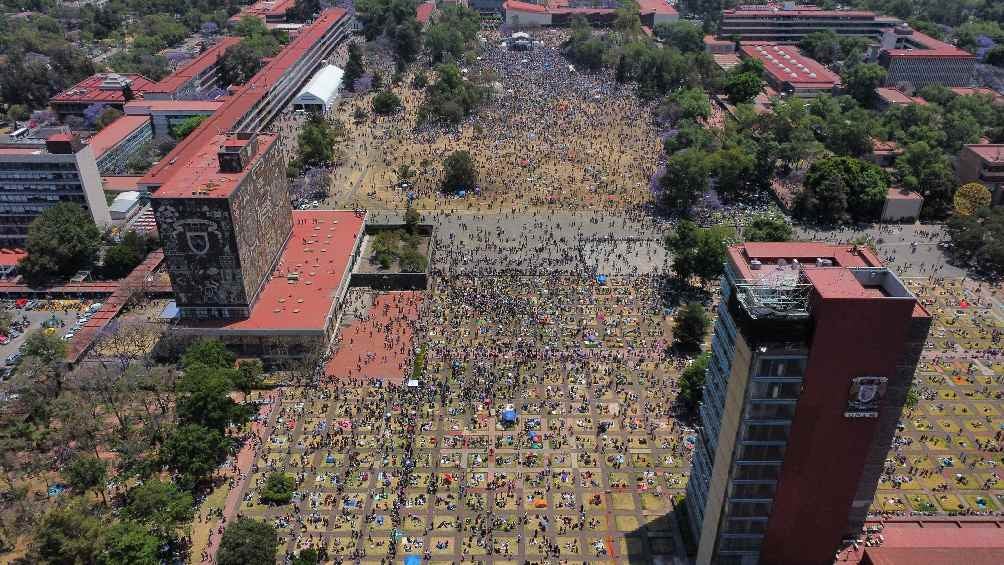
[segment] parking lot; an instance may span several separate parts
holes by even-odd
[[[6,366],[6,360],[13,354],[20,350],[28,333],[41,329],[45,326],[52,327],[56,335],[63,336],[73,330],[73,326],[93,303],[88,301],[68,300],[40,300],[27,302],[20,309],[14,301],[5,301],[3,308],[9,310],[12,320],[12,327],[16,330],[11,332],[9,342],[0,345],[0,365]],[[20,331],[16,329],[26,320],[27,324]]]

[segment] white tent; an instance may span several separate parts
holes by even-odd
[[[293,101],[294,110],[303,110],[323,112],[327,111],[336,98],[341,87],[344,70],[334,65],[328,65],[318,70]]]

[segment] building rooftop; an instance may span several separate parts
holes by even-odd
[[[427,1],[418,5],[416,9],[416,19],[422,24],[427,24],[436,7],[435,2]]]
[[[637,0],[641,14],[656,13],[666,15],[677,15],[678,13],[676,9],[665,0]]]
[[[729,247],[727,251],[732,263],[738,270],[741,278],[753,280],[762,278],[773,271],[772,267],[777,265],[780,259],[789,267],[795,259],[803,266],[815,265],[818,258],[832,261],[832,266],[849,268],[854,267],[882,267],[880,259],[867,247],[848,244],[833,244],[814,242],[749,242]],[[759,261],[763,268],[755,270],[750,267],[753,260]]]
[[[877,87],[876,93],[880,99],[887,104],[898,105],[906,105],[917,104],[926,105],[927,101],[920,97],[912,97],[895,88],[887,87]]]
[[[274,332],[302,330],[324,331],[339,288],[348,276],[352,253],[363,232],[364,218],[352,211],[311,210],[292,212],[293,229],[272,274],[265,284],[248,318],[219,326],[223,331]]]
[[[202,149],[180,167],[178,173],[171,177],[170,181],[161,186],[152,196],[156,198],[185,198],[189,197],[226,198],[238,187],[255,163],[276,141],[277,136],[272,134],[257,134],[257,149],[250,157],[242,170],[233,174],[220,171],[219,152],[225,146],[231,147],[246,144],[226,134],[217,134]]]
[[[259,0],[258,2],[242,8],[240,12],[229,18],[229,23],[236,23],[245,16],[253,16],[263,20],[268,16],[276,17],[283,16],[295,4],[295,0]]]
[[[87,78],[54,96],[50,101],[56,103],[124,103],[125,99],[121,87],[127,82],[135,95],[139,96],[151,87],[154,83],[142,75],[132,74],[98,73]]]
[[[965,58],[976,58],[975,55],[952,45],[941,41],[913,29],[911,35],[902,36],[911,47],[908,48],[887,49],[883,52],[893,57],[942,57]]]
[[[139,180],[143,177],[140,176],[104,176],[102,179],[102,187],[104,191],[113,192],[120,192],[133,191],[137,190]]]
[[[344,74],[344,70],[334,65],[326,65],[317,71],[295,98],[294,103],[305,101],[310,98],[326,103],[332,100],[340,90]]]
[[[159,93],[174,94],[194,78],[216,63],[226,49],[240,42],[240,37],[224,37],[221,41],[206,50],[170,75],[153,85],[146,91]]]
[[[150,120],[149,116],[134,116],[124,115],[114,121],[89,138],[88,144],[92,149],[95,159],[99,158],[108,151],[113,148],[141,128],[149,124]]]
[[[150,115],[154,113],[164,112],[168,113],[173,112],[214,112],[224,105],[224,100],[137,100],[127,103],[124,107],[126,115]]]
[[[14,266],[23,258],[27,256],[26,251],[22,249],[0,248],[0,266],[9,267]]]
[[[803,17],[808,18],[843,18],[872,19],[876,18],[876,13],[868,11],[856,10],[825,10],[813,5],[801,5],[791,9],[785,9],[782,2],[767,2],[753,5],[740,5],[733,9],[723,10],[723,16],[730,17],[740,17],[744,16],[753,17],[773,16],[787,18]]]
[[[547,7],[541,5],[524,2],[517,0],[507,0],[503,5],[504,10],[508,11],[511,10],[538,13],[544,13],[548,12]]]
[[[989,96],[993,99],[993,104],[1004,104],[1004,96],[991,88],[983,87],[950,87],[949,89],[956,94],[962,96],[980,95]]]
[[[288,68],[294,65],[330,28],[347,14],[346,10],[339,8],[330,8],[322,13],[313,23],[298,34],[277,56],[273,58],[251,79],[231,96],[226,99],[221,107],[183,140],[143,177],[141,184],[145,186],[155,186],[164,184],[219,133],[229,131],[268,93],[270,88],[281,78]]]
[[[831,88],[841,82],[840,77],[815,60],[808,57],[796,47],[772,42],[751,41],[741,43],[740,50],[744,56],[760,60],[763,64],[767,73],[779,82],[788,83],[796,87],[802,87]]]
[[[988,163],[1004,163],[1004,144],[970,144],[965,146],[966,149],[971,151]]]
[[[919,193],[899,187],[890,187],[887,193],[887,200],[923,200],[923,197]]]

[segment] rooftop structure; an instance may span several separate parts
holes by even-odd
[[[692,530],[700,537],[696,563],[762,563],[781,564],[829,563],[846,534],[859,532],[871,503],[932,319],[896,275],[865,247],[804,242],[739,244],[729,247],[704,391],[699,411],[701,423],[686,498]]]
[[[921,563],[925,565],[949,565],[958,563],[958,555],[963,554],[968,565],[989,565],[1004,562],[1004,524],[995,516],[954,516],[946,517],[891,518],[884,520],[869,520],[865,526],[867,531],[872,533],[861,537],[870,541],[868,545],[858,544],[842,551],[836,562],[852,565],[862,564],[877,565],[909,565]]]
[[[286,109],[304,81],[312,74],[321,60],[327,58],[348,33],[346,10],[339,8],[332,8],[325,11],[309,26],[305,28],[277,55],[270,60],[259,72],[224,101],[223,105],[149,171],[141,182],[141,186],[153,189],[165,183],[183,167],[177,164],[186,162],[196,155],[219,133],[233,131],[257,131]]]
[[[743,42],[739,49],[743,57],[756,59],[762,62],[769,82],[778,91],[804,97],[809,97],[824,93],[833,93],[841,81],[840,77],[815,60],[808,57],[796,47],[769,42]]]
[[[237,187],[258,163],[260,158],[269,150],[276,139],[274,135],[264,134],[247,138],[235,135],[219,134],[188,160],[179,166],[179,172],[155,192],[155,198],[199,197],[204,198],[228,198]],[[232,155],[235,165],[228,162]]]
[[[879,103],[884,109],[894,105],[927,104],[927,101],[920,97],[913,96],[909,96],[900,90],[895,88],[885,87],[877,87],[876,92],[879,99]]]
[[[287,12],[295,6],[295,0],[260,0],[252,4],[243,8],[240,12],[229,19],[229,23],[234,24],[240,21],[243,17],[248,16],[256,17],[267,24],[278,24],[287,22]]]
[[[224,37],[222,40],[205,51],[176,71],[150,87],[144,94],[144,98],[148,100],[166,100],[194,96],[201,92],[205,92],[217,86],[224,87],[228,85],[218,85],[217,78],[217,64],[220,58],[228,48],[239,43],[241,38],[235,37]]]
[[[85,109],[92,104],[104,104],[121,110],[126,101],[125,91],[127,86],[136,98],[141,97],[144,92],[152,86],[153,82],[141,75],[133,74],[99,73],[87,78],[50,99],[50,105],[62,121],[69,115],[82,116]]]
[[[924,200],[923,196],[916,192],[899,187],[889,187],[880,217],[883,222],[895,222],[914,221],[919,218],[923,206]]]
[[[969,96],[978,95],[991,97],[995,105],[1004,105],[1004,96],[991,88],[983,87],[950,87],[950,90],[956,94],[962,96]]]

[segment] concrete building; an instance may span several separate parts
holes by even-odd
[[[881,214],[881,221],[886,222],[911,222],[915,221],[919,218],[922,208],[924,200],[922,196],[915,192],[896,187],[891,187],[888,191]]]
[[[319,70],[293,100],[293,110],[303,110],[308,112],[325,114],[329,111],[337,98],[341,88],[344,71],[335,65],[327,65]]]
[[[287,23],[288,19],[287,14],[289,10],[293,8],[295,4],[295,0],[260,0],[250,5],[243,7],[240,12],[231,17],[228,22],[231,25],[236,25],[244,16],[252,16],[264,22],[270,29],[276,26]]]
[[[931,322],[931,317],[897,277],[870,250],[856,246],[801,242],[739,244],[729,248],[700,414],[700,425],[686,501],[691,530],[699,537],[697,564],[830,565],[843,539],[858,535],[873,497]]]
[[[57,133],[42,139],[28,139],[13,143],[0,144],[0,248],[24,247],[28,226],[43,211],[59,202],[70,202],[79,205],[89,212],[95,223],[103,229],[111,220],[106,200],[102,190],[101,179],[92,148],[82,143],[77,136],[67,133]]]
[[[575,16],[584,16],[593,26],[602,27],[611,26],[616,18],[616,10],[619,6],[618,2],[606,0],[549,0],[539,3],[508,0],[503,5],[506,24],[513,27],[568,27]],[[660,23],[668,23],[679,20],[679,14],[674,7],[664,0],[639,0],[639,15],[642,25],[651,29]]]
[[[733,38],[744,40],[771,41],[789,43],[797,43],[807,35],[814,32],[829,30],[841,35],[873,38],[878,39],[885,30],[899,23],[898,19],[880,16],[872,12],[856,10],[825,10],[812,5],[796,5],[794,1],[778,2],[774,1],[752,5],[742,5],[732,9],[723,10],[718,35],[720,39]]]
[[[1004,144],[972,144],[962,147],[957,164],[957,174],[960,184],[975,182],[981,183],[989,188],[992,194],[992,205],[999,205],[1004,199],[1004,150]]]
[[[83,117],[84,111],[93,104],[102,104],[121,111],[127,100],[127,92],[131,92],[131,96],[139,97],[149,88],[153,86],[153,82],[141,75],[131,74],[99,73],[87,78],[50,99],[50,106],[61,122],[70,116]]]
[[[153,136],[153,130],[149,116],[122,116],[88,139],[87,143],[93,151],[101,175],[119,175],[124,173],[129,160],[145,147]]]
[[[143,100],[182,100],[199,99],[209,92],[217,88],[225,88],[230,85],[219,84],[218,62],[226,50],[240,42],[240,37],[224,37],[221,41],[206,50],[173,73],[150,87],[144,93]]]
[[[152,195],[152,202],[177,303],[183,318],[228,320],[247,317],[280,249],[285,242],[291,228],[290,206],[284,168],[275,144],[276,136],[267,134],[220,134],[183,165],[182,170]]]
[[[977,59],[975,55],[911,29],[907,24],[903,23],[883,33],[878,61],[887,71],[885,86],[892,86],[906,84],[919,88],[928,84],[939,84],[951,87],[967,87],[972,85]]]
[[[109,209],[112,221],[125,221],[132,217],[140,208],[140,193],[137,191],[128,191],[118,194],[112,203]]]
[[[841,83],[840,77],[818,62],[802,53],[797,47],[770,42],[742,42],[739,50],[741,57],[759,60],[764,66],[768,83],[779,92],[800,97],[812,97],[822,94],[835,94]]]

